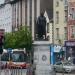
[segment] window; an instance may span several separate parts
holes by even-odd
[[[9,54],[7,53],[5,53],[1,56],[1,60],[4,61],[9,61]]]
[[[75,9],[73,8],[71,9],[72,15],[72,19],[75,20]]]
[[[64,0],[59,0],[62,1]]]
[[[67,40],[67,27],[64,27],[64,40]]]
[[[61,62],[57,62],[56,65],[61,65],[63,63]]]
[[[19,53],[21,54],[15,53],[13,53],[12,56],[12,60],[15,62],[23,62],[24,60],[24,56],[23,58],[24,54]]]
[[[56,24],[60,23],[59,22],[59,12],[57,10],[56,15]]]
[[[68,5],[68,1],[66,0],[64,0],[64,4],[67,5]]]
[[[59,5],[59,2],[57,0],[56,2],[56,7],[60,6]]]
[[[72,20],[73,18],[73,14],[74,10],[72,9],[70,9],[70,16]]]
[[[49,23],[47,23],[47,33],[49,33]]]
[[[68,6],[65,6],[65,10],[68,10]]]
[[[65,10],[65,17],[64,22],[67,22],[67,18],[68,14],[67,10]]]
[[[65,21],[63,22],[67,23],[67,16],[65,16]]]
[[[75,26],[71,26],[71,38],[75,38]]]
[[[56,39],[59,39],[59,28],[56,28]]]

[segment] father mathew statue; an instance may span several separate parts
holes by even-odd
[[[38,40],[43,40],[44,39],[45,41],[46,37],[46,19],[44,15],[44,13],[41,13],[37,20],[37,24],[36,22],[37,28],[36,27],[37,32],[37,36]]]

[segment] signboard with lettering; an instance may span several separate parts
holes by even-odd
[[[75,41],[66,41],[65,44],[65,46],[75,46]]]
[[[54,46],[54,52],[60,52],[61,48],[61,46]]]

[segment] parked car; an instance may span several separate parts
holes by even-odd
[[[73,63],[69,62],[57,62],[54,66],[55,71],[60,72],[70,72],[75,71],[75,65]]]

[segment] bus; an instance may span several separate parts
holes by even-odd
[[[9,66],[16,67],[27,68],[28,65],[26,61],[27,61],[27,55],[25,51],[26,50],[22,50],[14,49],[14,51],[13,49],[11,53],[6,52],[8,51],[7,50],[3,52],[2,57],[1,55],[1,60],[4,64],[6,67],[11,67]]]

